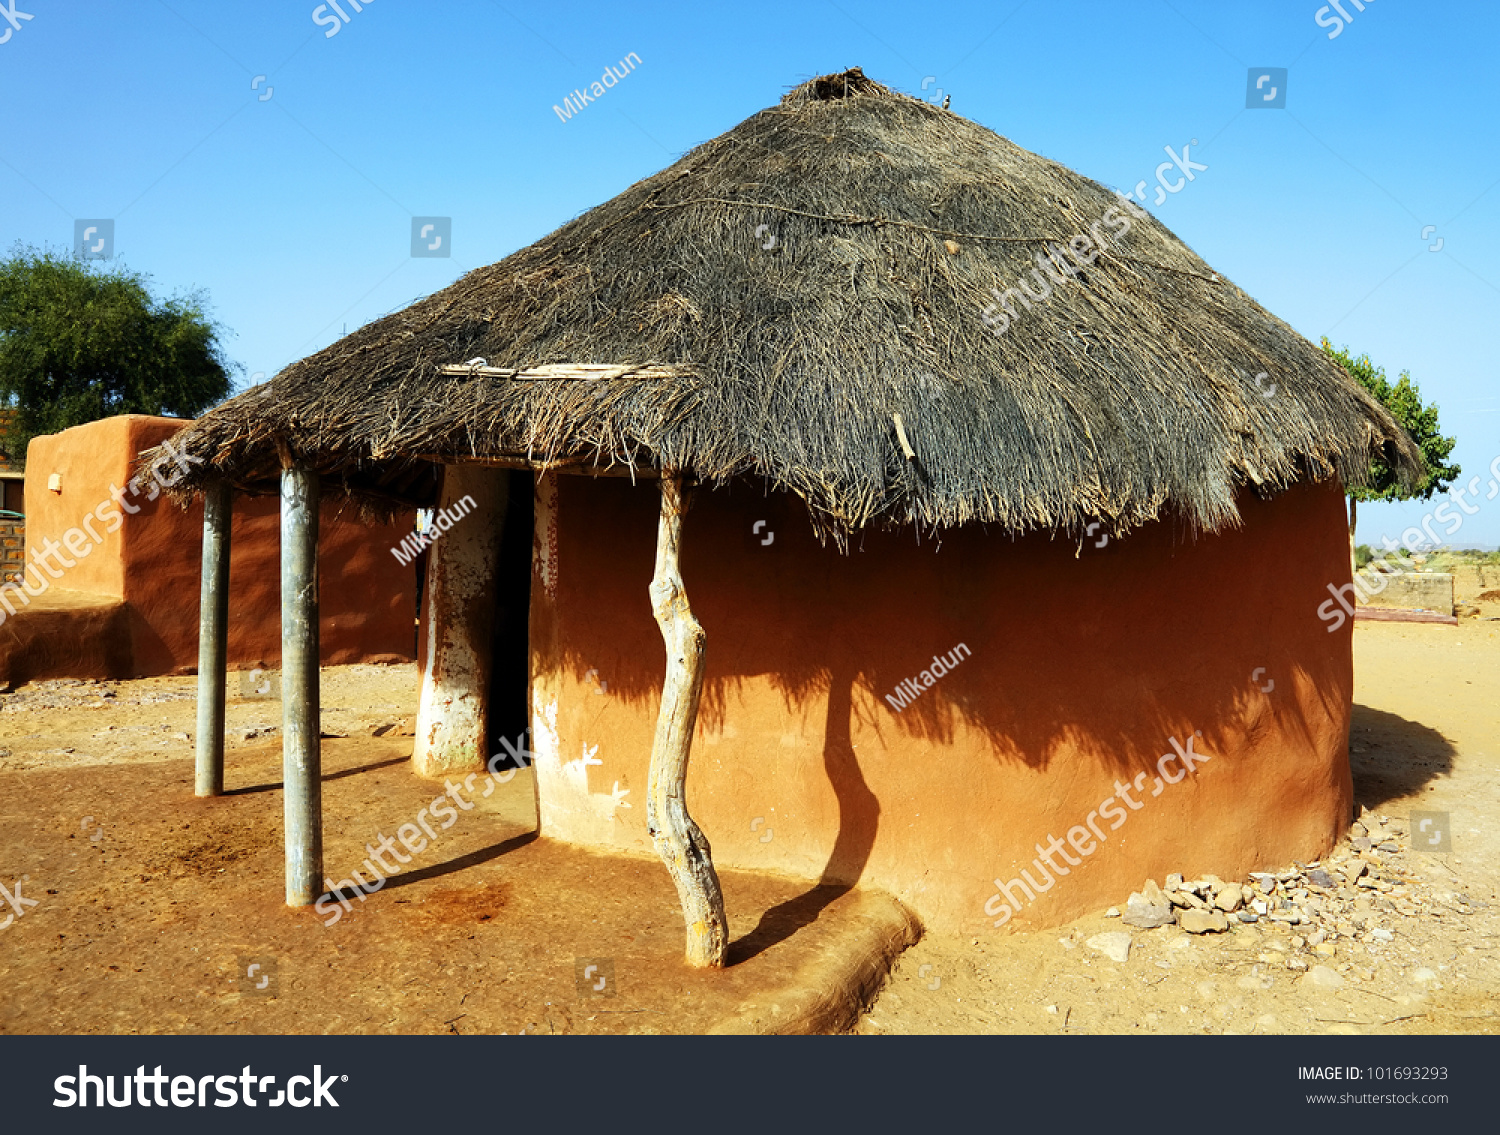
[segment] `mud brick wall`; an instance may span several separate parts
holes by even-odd
[[[7,519],[0,521],[0,583],[19,580],[23,567],[25,525],[23,521]]]

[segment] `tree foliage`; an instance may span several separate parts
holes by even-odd
[[[192,417],[227,397],[232,376],[218,341],[220,328],[206,316],[202,292],[160,300],[151,298],[148,277],[121,267],[95,268],[95,263],[19,247],[0,263],[0,403],[17,409],[10,429],[0,444],[17,460],[24,460],[26,443],[33,437],[113,415],[131,413]]]
[[[1384,369],[1373,364],[1368,355],[1352,356],[1347,348],[1335,349],[1326,337],[1322,339],[1322,349],[1385,407],[1414,440],[1421,452],[1427,468],[1426,476],[1415,490],[1409,491],[1403,487],[1390,469],[1380,462],[1372,462],[1370,487],[1348,489],[1349,496],[1356,501],[1392,501],[1410,499],[1427,499],[1447,489],[1460,475],[1461,466],[1447,463],[1457,439],[1442,436],[1436,404],[1424,406],[1417,386],[1405,370],[1393,385],[1387,378]]]

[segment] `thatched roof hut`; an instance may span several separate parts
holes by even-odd
[[[279,471],[276,437],[349,488],[430,504],[433,464],[484,457],[685,470],[708,485],[750,475],[804,498],[819,529],[845,534],[874,523],[945,527],[971,522],[1078,532],[1097,519],[1122,532],[1172,509],[1205,530],[1233,522],[1239,485],[1273,492],[1305,478],[1361,482],[1372,455],[1412,468],[1411,442],[1357,383],[1143,212],[1087,269],[998,337],[982,318],[999,291],[1032,277],[1038,252],[1067,243],[1123,204],[1111,190],[951,112],[887,89],[854,70],[802,84],[774,105],[525,249],[359,330],[205,416],[182,441],[209,461],[198,477],[269,488]],[[443,367],[481,357],[494,369],[596,363],[621,370],[578,380],[445,373]],[[904,460],[893,415],[900,414],[916,460]]]
[[[669,676],[655,743],[658,757],[676,745],[683,775],[702,682],[701,639],[670,620],[690,616],[675,572],[684,485],[758,484],[765,500],[799,497],[820,543],[875,529],[946,531],[969,555],[964,574],[976,580],[1027,540],[1161,527],[1207,535],[1241,528],[1249,507],[1264,521],[1256,539],[1308,538],[1319,546],[1298,595],[1339,581],[1326,534],[1340,485],[1361,484],[1373,459],[1416,477],[1421,461],[1409,438],[1367,394],[1319,350],[1214,270],[1135,203],[958,115],[887,89],[854,70],[801,84],[779,102],[530,246],[348,336],[202,417],[177,443],[201,463],[178,491],[273,492],[291,469],[371,505],[439,503],[476,484],[477,467],[661,477],[664,503],[654,596],[669,645]],[[562,745],[557,709],[589,652],[559,638],[556,564],[557,478],[544,475],[532,602],[532,725]],[[926,745],[956,745],[952,714],[982,725],[987,740],[1036,770],[1051,758],[1027,752],[1008,710],[988,716],[977,693],[900,719]],[[1333,770],[1339,711],[1297,726],[1329,777],[1277,848],[1318,843],[1348,788]],[[1317,622],[1286,649],[1306,672],[1331,675],[1304,703],[1339,699],[1348,636],[1327,636]],[[747,674],[773,674],[800,697],[831,664],[788,678],[797,666],[780,655],[746,662]],[[853,742],[824,749],[846,836],[850,818],[838,780]],[[872,833],[862,859],[838,870],[890,884],[897,867],[861,871],[882,857]],[[1109,727],[1110,762],[1129,764],[1139,746],[1124,726]],[[569,478],[565,494],[639,492],[622,483]],[[439,655],[457,619],[429,606]],[[1174,555],[1171,534],[1139,541],[1145,559]],[[1063,711],[1036,744],[1046,749],[1076,726]],[[685,828],[679,852],[707,864],[707,844]],[[854,689],[876,685],[870,662],[844,674]],[[660,688],[660,673],[636,683],[646,713]],[[965,902],[956,891],[931,907],[943,919]],[[1198,704],[1224,718],[1239,694]],[[498,553],[475,543],[471,575]],[[538,760],[545,830],[549,774]],[[484,695],[469,681],[482,733]],[[539,624],[552,636],[550,654],[536,645]],[[816,859],[814,834],[795,863]],[[485,652],[470,633],[465,657]],[[794,617],[817,623],[816,603]],[[945,631],[921,651],[947,648]]]

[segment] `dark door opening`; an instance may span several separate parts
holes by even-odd
[[[491,765],[499,772],[516,766],[508,748],[500,743],[503,737],[520,754],[530,741],[524,737],[530,725],[530,682],[529,619],[535,501],[533,474],[527,470],[509,470],[508,500],[500,543],[494,607],[489,730],[492,754],[500,755]]]

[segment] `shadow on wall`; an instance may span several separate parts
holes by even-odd
[[[1098,548],[1035,535],[1017,541],[975,527],[919,543],[910,532],[867,532],[848,556],[816,544],[799,501],[736,487],[733,492],[699,493],[686,523],[683,572],[689,599],[708,636],[702,728],[721,728],[731,701],[748,678],[765,677],[781,691],[787,710],[828,701],[829,712],[847,716],[828,736],[848,736],[852,722],[896,748],[916,740],[918,751],[952,743],[961,727],[983,734],[991,759],[1045,769],[1060,749],[1089,751],[1118,773],[1153,767],[1171,739],[1201,729],[1210,752],[1224,721],[1253,732],[1261,714],[1278,714],[1280,730],[1314,740],[1327,725],[1286,719],[1299,705],[1336,720],[1350,695],[1352,675],[1347,632],[1329,633],[1316,614],[1325,580],[1348,576],[1347,548],[1340,544],[1337,489],[1299,487],[1273,502],[1242,498],[1248,527],[1195,540],[1163,523]],[[579,681],[595,666],[610,674],[610,693],[649,710],[659,698],[665,656],[646,593],[653,567],[657,496],[653,485],[598,481],[565,497],[563,509],[589,512],[593,539],[588,549],[569,549],[563,604],[585,595],[587,634],[563,639],[564,661]],[[887,698],[961,643],[969,654],[899,712]],[[1321,570],[1280,573],[1268,559],[1279,536],[1296,537],[1299,557],[1326,560]],[[1266,683],[1301,691],[1300,700],[1267,697]]]
[[[853,671],[831,674],[824,738],[824,768],[836,795],[839,813],[836,840],[816,887],[766,911],[752,931],[731,944],[731,962],[738,964],[791,937],[799,930],[815,921],[824,909],[852,888],[847,881],[861,878],[875,844],[880,812],[879,801],[870,789],[859,766],[851,736]]]

